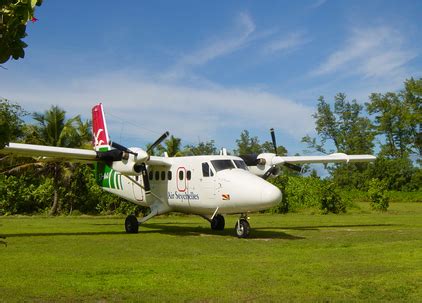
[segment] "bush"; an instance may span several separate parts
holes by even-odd
[[[322,181],[320,187],[319,202],[320,210],[325,214],[329,213],[333,213],[337,214],[346,212],[346,206],[334,182],[328,181]]]
[[[310,208],[316,208],[321,210],[325,214],[330,212],[335,213],[345,212],[346,208],[344,201],[340,195],[334,183],[314,177],[303,177],[282,175],[276,178],[271,181],[275,186],[279,187],[283,194],[282,201],[276,206],[269,210],[273,213],[284,213],[301,209]]]
[[[387,188],[387,182],[385,181],[381,181],[378,179],[372,179],[369,183],[369,188],[368,193],[370,201],[371,208],[374,210],[383,211],[387,211],[387,210],[389,206],[389,197],[388,197],[386,192]]]

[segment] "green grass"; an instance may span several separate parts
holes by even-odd
[[[122,232],[124,218],[110,217],[0,217],[0,235],[6,235],[7,247],[0,244],[0,301],[12,302],[29,301],[101,301],[228,301],[369,301],[420,302],[422,297],[422,203],[393,203],[387,213],[370,212],[367,204],[359,204],[359,208],[343,215],[313,215],[305,213],[282,215],[258,214],[251,216],[251,239],[235,238],[233,229],[237,216],[226,216],[226,231],[211,233],[208,223],[199,217],[189,216],[165,216],[156,218],[141,226],[139,234],[129,235]]]

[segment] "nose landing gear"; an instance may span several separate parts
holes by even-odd
[[[235,227],[236,235],[240,238],[247,238],[249,235],[250,230],[250,226],[247,220],[247,216],[243,214],[242,214],[239,219],[236,223]]]

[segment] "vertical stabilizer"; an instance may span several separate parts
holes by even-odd
[[[106,151],[110,149],[109,144],[109,139],[104,112],[103,107],[101,102],[92,108],[92,123],[94,140],[93,141],[94,149],[97,151]]]

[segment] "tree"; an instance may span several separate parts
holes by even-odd
[[[418,123],[421,123],[421,98],[413,94],[408,88],[397,93],[393,92],[388,92],[384,94],[376,93],[371,94],[369,103],[366,103],[368,113],[375,116],[374,120],[375,124],[376,134],[384,141],[381,145],[381,155],[390,158],[396,159],[406,157],[414,150],[421,148],[418,138],[420,130],[418,134]]]
[[[150,151],[151,155],[162,155],[165,151],[170,157],[179,156],[183,156],[183,152],[181,150],[181,139],[173,136],[171,134],[170,138],[164,141],[164,146],[161,144],[157,145],[155,149],[155,150]],[[151,145],[152,144],[147,144],[147,150]]]
[[[218,154],[218,150],[215,146],[215,141],[213,140],[209,140],[211,141],[204,142],[200,142],[196,145],[186,145],[183,153],[187,155],[213,155]]]
[[[16,60],[20,58],[24,58],[25,54],[24,50],[27,46],[27,44],[21,40],[27,36],[26,29],[26,25],[29,20],[34,22],[38,19],[34,18],[35,6],[39,6],[42,4],[42,0],[3,0],[0,4],[0,64],[7,62],[11,57]]]
[[[26,115],[26,113],[17,103],[12,103],[6,99],[0,98],[0,149],[10,142],[18,139],[22,137],[23,133],[23,124],[22,117]]]
[[[23,112],[22,108],[18,105],[10,102],[6,99],[1,98],[0,101],[0,148],[4,148],[10,141],[16,139],[22,135],[22,128],[23,122],[21,118],[23,116]]]
[[[411,108],[412,115],[412,119],[417,123],[417,127],[416,134],[414,142],[414,146],[416,150],[419,154],[419,156],[422,156],[422,78],[415,80],[412,78],[405,81],[405,97],[407,101]]]
[[[334,145],[336,151],[351,154],[359,154],[372,153],[374,134],[371,122],[369,118],[363,116],[363,106],[357,103],[356,100],[346,101],[346,94],[340,93],[334,97],[334,112],[322,96],[318,100],[317,111],[313,116],[316,121],[316,130],[321,139],[319,145],[316,139],[309,136],[302,137],[302,142],[307,143],[308,147],[324,153],[328,153],[325,147],[326,143],[330,140]]]
[[[249,131],[245,130],[244,129],[240,135],[240,138],[236,140],[237,146],[239,147],[235,150],[235,154],[242,155],[255,154],[259,154],[262,152],[262,148],[260,144],[259,145],[259,140],[257,136],[253,137],[250,137]]]
[[[72,147],[80,147],[86,144],[87,135],[86,128],[87,124],[82,123],[79,115],[66,120],[66,112],[57,106],[53,106],[43,113],[34,113],[33,117],[37,124],[28,126],[27,131],[27,143],[40,144],[49,146]],[[53,177],[54,187],[54,194],[52,206],[50,212],[51,215],[55,215],[60,207],[59,202],[59,194],[64,185],[65,181],[69,184],[72,170],[76,169],[75,165],[58,162],[49,162],[42,165],[42,170],[47,174]],[[80,131],[84,132],[81,137]],[[69,177],[66,180],[65,176]]]
[[[273,143],[269,141],[265,141],[262,145],[261,143],[261,151],[265,153],[274,153],[274,147]],[[283,146],[279,145],[278,147],[277,145],[277,155],[279,156],[283,156],[287,155],[287,149]]]
[[[322,96],[318,100],[317,111],[313,116],[316,121],[316,128],[317,133],[320,138],[320,143],[318,143],[317,138],[311,138],[309,135],[302,138],[302,142],[307,143],[308,147],[323,153],[328,153],[327,149],[327,145],[330,141],[335,148],[335,151],[350,154],[363,154],[372,153],[374,136],[373,127],[369,118],[363,116],[363,106],[357,103],[356,100],[346,101],[346,94],[340,93],[334,97],[334,109],[332,109]],[[355,164],[337,164],[328,168],[335,182],[340,186],[365,187],[364,178],[367,164],[361,163]],[[334,153],[334,150],[329,151]]]

